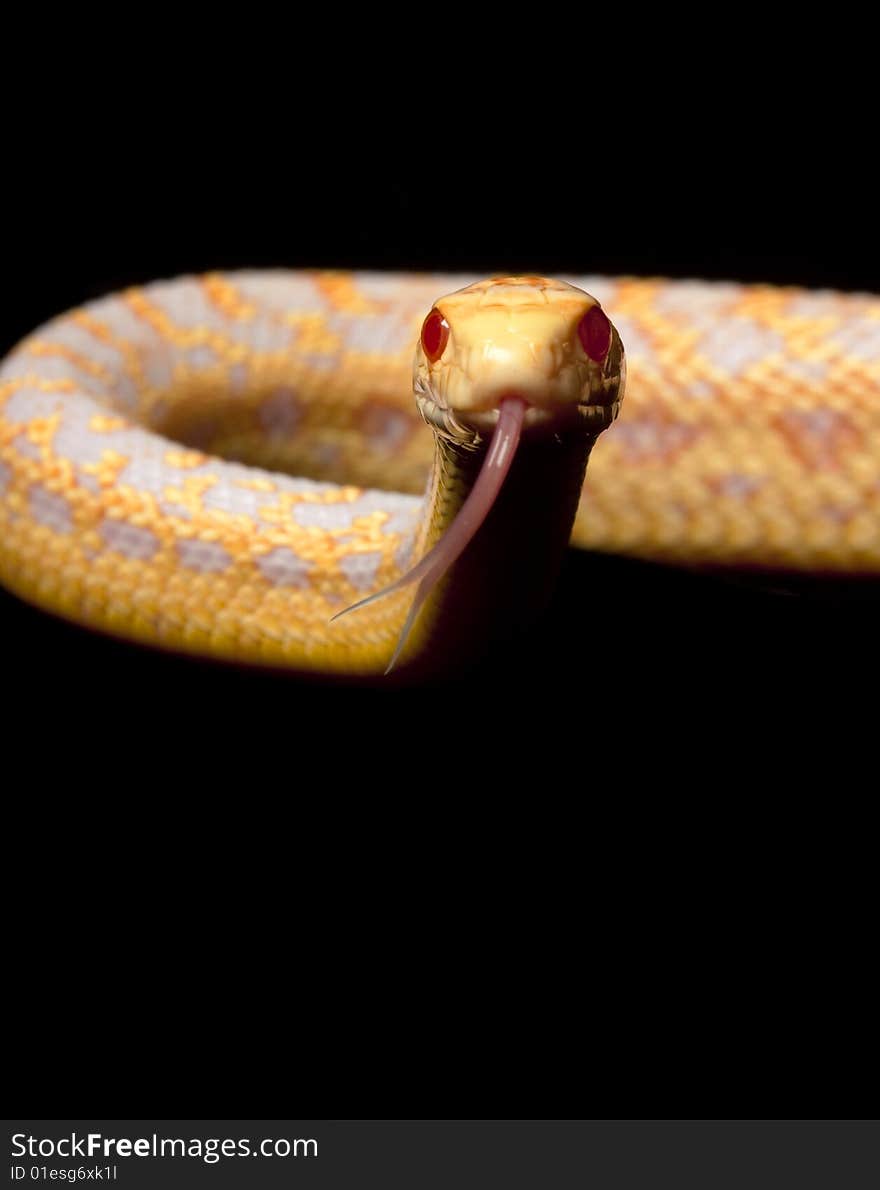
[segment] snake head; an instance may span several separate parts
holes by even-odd
[[[625,356],[619,335],[597,301],[587,293],[567,283],[534,276],[509,276],[480,281],[438,300],[425,319],[414,359],[414,387],[420,410],[432,427],[459,436],[492,430],[503,400],[514,396],[527,404],[525,426],[555,425],[560,419],[575,418],[588,422],[595,434],[606,428],[617,416],[625,385]]]

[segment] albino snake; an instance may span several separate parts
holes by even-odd
[[[575,545],[664,561],[847,574],[880,573],[880,298],[731,284],[569,278],[601,303],[620,339],[586,295],[535,277],[489,281],[433,305],[474,278],[424,275],[243,272],[153,284],[91,303],[44,326],[11,353],[0,368],[0,582],[25,600],[87,626],[156,646],[319,673],[380,675],[388,666],[414,598],[409,584],[338,620],[333,615],[403,576],[438,540],[449,541],[422,587],[425,597],[401,655],[401,666],[451,664],[468,656],[490,628],[505,632],[542,604],[573,521]],[[575,502],[592,441],[616,414],[623,341],[629,370],[624,415],[602,438],[579,509]],[[508,454],[523,433],[509,474],[477,478],[501,404],[495,453]],[[428,503],[422,499],[432,443],[410,393],[415,345],[420,412],[436,429],[436,456]],[[474,484],[481,492],[460,521],[456,517]]]

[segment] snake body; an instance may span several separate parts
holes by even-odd
[[[473,277],[319,272],[243,272],[156,283],[98,300],[50,322],[21,343],[0,366],[0,582],[25,600],[84,625],[161,647],[320,672],[366,674],[383,671],[413,593],[404,589],[332,624],[335,613],[400,577],[427,543],[422,498],[432,445],[411,395],[412,355],[422,321],[436,298],[473,282]],[[568,279],[603,303],[627,350],[626,414],[608,430],[593,459],[571,538],[576,545],[662,561],[847,574],[880,574],[880,298],[774,287],[585,277]]]

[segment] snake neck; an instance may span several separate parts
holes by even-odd
[[[549,601],[570,537],[590,453],[597,436],[578,424],[557,433],[532,427],[524,431],[510,471],[494,504],[474,538],[428,598],[413,627],[411,639],[402,656],[406,670],[422,676],[454,672],[483,655],[491,645],[511,638],[534,621]],[[425,555],[440,539],[457,516],[474,485],[490,446],[488,437],[467,445],[436,433],[433,463],[425,515],[419,537],[419,555]]]

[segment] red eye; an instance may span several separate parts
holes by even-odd
[[[423,324],[421,334],[421,344],[426,357],[432,363],[439,359],[446,347],[450,331],[449,325],[440,311],[435,308],[430,311]]]
[[[578,334],[584,350],[588,357],[597,362],[603,362],[610,348],[612,332],[610,322],[600,307],[596,305],[589,310],[581,320],[578,326]]]

